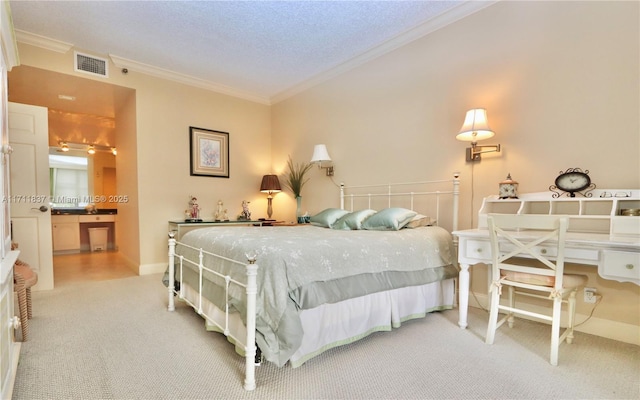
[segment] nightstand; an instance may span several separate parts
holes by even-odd
[[[183,234],[190,230],[204,227],[221,226],[238,225],[261,226],[263,225],[265,221],[257,220],[232,220],[226,221],[204,220],[196,222],[181,220],[172,220],[168,222],[169,226],[169,231],[173,231],[176,232],[175,239],[179,240]]]

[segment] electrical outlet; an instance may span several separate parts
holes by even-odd
[[[596,288],[589,288],[585,287],[584,290],[584,302],[593,304],[596,303],[596,295],[597,291]]]

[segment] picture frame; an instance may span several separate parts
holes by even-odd
[[[189,127],[190,143],[190,176],[200,176],[229,178],[229,133],[220,131],[194,127]]]

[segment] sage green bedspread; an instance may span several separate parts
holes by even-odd
[[[303,332],[298,314],[300,310],[313,308],[324,303],[332,303],[390,289],[429,283],[457,276],[456,255],[450,232],[438,227],[424,227],[397,231],[335,230],[313,226],[279,227],[235,227],[205,228],[193,230],[184,235],[179,242],[244,263],[249,253],[257,255],[258,277],[256,340],[266,359],[280,366],[284,365],[299,346]],[[203,295],[224,310],[224,292],[219,288],[224,285],[224,279],[204,273]],[[242,282],[246,282],[244,267],[206,255],[203,264]],[[230,289],[231,305],[245,317],[246,311],[244,304],[245,293],[243,288],[231,285]],[[183,281],[191,287],[198,288],[197,268],[184,262]],[[197,261],[197,251],[178,245],[176,253]],[[176,264],[176,278],[180,276]]]

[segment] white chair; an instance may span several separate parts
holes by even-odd
[[[490,288],[491,298],[491,306],[486,339],[486,344],[493,344],[496,330],[506,321],[511,328],[514,321],[514,313],[541,319],[551,322],[551,339],[550,362],[553,366],[558,364],[558,346],[566,339],[567,343],[572,343],[575,311],[575,297],[578,289],[586,284],[588,278],[584,275],[564,274],[564,242],[569,222],[567,216],[539,215],[523,215],[489,214],[488,219],[488,226],[491,242],[492,260],[491,271],[492,283]],[[545,299],[553,301],[553,309],[551,315],[517,308],[515,302],[516,294]],[[560,328],[562,303],[568,303],[568,326],[560,336]],[[509,297],[508,306],[499,304],[504,285],[508,287]],[[499,310],[505,311],[506,315],[498,321]]]

